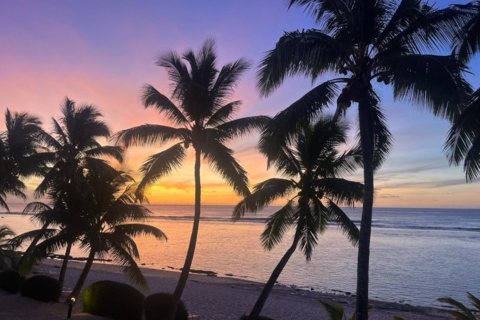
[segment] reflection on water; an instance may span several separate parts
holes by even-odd
[[[480,226],[478,211],[461,212],[465,217],[467,229],[460,228],[462,215],[453,216],[447,212],[408,212],[409,209],[393,209],[385,213],[377,213],[373,230],[371,251],[370,298],[390,301],[400,301],[416,305],[435,305],[437,297],[450,296],[463,301],[466,291],[480,295],[477,287],[480,282],[478,270],[480,263],[480,244],[478,231],[472,231]],[[201,222],[196,253],[192,268],[217,272],[221,276],[229,275],[264,282],[292,241],[292,233],[287,234],[281,244],[270,252],[263,250],[260,243],[260,235],[264,227],[261,222],[270,212],[258,215],[255,220],[232,222],[228,218],[231,207],[210,207],[203,212],[208,219]],[[296,286],[303,289],[330,292],[337,290],[354,293],[356,281],[356,251],[336,227],[332,226],[324,235],[320,236],[318,246],[314,252],[311,262],[307,263],[301,252],[296,252],[279,279],[282,284]],[[171,267],[182,268],[191,232],[191,221],[186,217],[191,215],[191,207],[181,206],[152,208],[157,215],[173,216],[178,218],[151,218],[146,222],[159,228],[167,234],[168,242],[160,242],[152,238],[142,237],[136,238],[141,257],[141,263],[150,268],[161,269]],[[18,234],[34,228],[28,216],[13,214],[2,214],[1,224],[7,224]],[[72,256],[86,256],[77,248],[72,252]],[[352,213],[353,219],[360,214],[358,210]],[[433,222],[431,214],[437,215]]]

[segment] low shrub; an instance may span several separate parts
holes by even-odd
[[[24,281],[21,287],[21,295],[23,296],[32,298],[36,300],[44,302],[53,301],[57,302],[59,300],[61,293],[61,288],[60,284],[58,280],[48,276],[42,275],[36,275],[29,278]]]
[[[10,293],[15,293],[19,292],[22,284],[25,280],[25,278],[20,275],[16,270],[8,270],[0,272],[0,288]]]
[[[256,318],[259,320],[272,320],[274,319],[264,316],[260,316]],[[248,315],[244,315],[239,319],[242,320],[246,320],[248,319]]]
[[[162,320],[167,319],[168,315],[172,308],[174,299],[172,294],[166,293],[157,293],[149,296],[145,298],[144,305],[144,312],[146,320]],[[188,313],[183,302],[181,300],[177,310],[175,320],[188,320]]]
[[[83,311],[92,314],[119,320],[142,320],[142,308],[144,300],[144,295],[136,289],[128,284],[116,282],[114,281],[104,280],[93,283],[82,292],[81,296],[83,304]]]

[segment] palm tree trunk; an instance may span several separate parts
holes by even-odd
[[[373,207],[374,185],[373,166],[374,144],[374,134],[373,121],[371,111],[371,106],[364,100],[359,103],[359,114],[360,136],[363,155],[364,173],[364,197],[361,223],[357,265],[357,279],[356,302],[356,320],[368,320],[368,301],[369,279],[369,266],[370,246],[371,228]]]
[[[70,254],[73,244],[72,242],[68,242],[63,261],[59,276],[60,289],[61,287],[63,290],[63,285],[65,277],[69,259]]]
[[[30,271],[30,265],[28,262],[39,240],[40,240],[44,233],[48,228],[50,223],[47,223],[43,225],[41,230],[39,234],[33,239],[29,246],[20,259],[16,267],[16,270],[20,273],[25,275],[29,273]]]
[[[275,284],[275,283],[297,247],[300,237],[296,234],[292,245],[286,252],[273,271],[269,279],[265,285],[251,312],[247,319],[248,320],[256,320],[259,316],[267,299]]]
[[[193,260],[195,251],[199,228],[201,207],[201,183],[200,176],[201,154],[199,150],[195,149],[195,167],[194,171],[195,183],[195,207],[194,218],[191,236],[189,246],[182,271],[174,293],[174,305],[172,309],[172,313],[170,315],[171,320],[175,319],[175,315],[183,293],[189,274]]]
[[[94,260],[95,254],[95,250],[91,249],[85,265],[83,270],[79,277],[75,286],[71,293],[65,302],[68,303],[70,302],[71,298],[73,298],[77,299],[83,286],[85,282]]]

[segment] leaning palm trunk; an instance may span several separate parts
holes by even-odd
[[[172,309],[172,313],[170,315],[170,319],[175,319],[176,312],[182,296],[189,274],[193,260],[195,251],[199,228],[200,221],[201,205],[201,186],[200,173],[201,155],[199,150],[195,150],[195,168],[194,172],[195,180],[195,209],[194,218],[191,236],[189,246],[182,271],[174,293],[174,305]]]
[[[73,244],[72,242],[68,242],[61,268],[60,272],[59,277],[60,288],[63,288],[64,279],[65,279],[66,272],[68,265],[70,253],[72,248]]]
[[[83,270],[79,277],[75,286],[71,293],[65,302],[70,302],[71,298],[77,299],[83,286],[85,282],[92,265],[93,265],[94,259],[96,253],[95,250],[91,249],[85,265]]]
[[[265,285],[247,320],[255,320],[259,317],[264,305],[278,278],[291,257],[297,248],[300,237],[298,234],[296,234],[292,245],[286,252],[275,268],[266,284]]]
[[[374,185],[373,168],[374,142],[373,121],[371,112],[371,108],[368,103],[363,102],[359,102],[359,119],[361,140],[363,156],[364,174],[364,197],[360,231],[357,270],[356,314],[356,320],[364,320],[368,319],[368,297],[369,275],[370,239],[371,233],[371,228],[373,205]]]
[[[16,267],[16,270],[21,274],[26,275],[30,272],[33,267],[34,264],[32,260],[31,261],[32,254],[38,242],[41,239],[45,232],[48,228],[50,224],[51,223],[45,223],[42,227],[42,228],[39,234],[35,236],[35,237],[32,241],[29,246],[20,259]]]

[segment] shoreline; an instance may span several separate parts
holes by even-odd
[[[191,273],[188,280],[182,299],[191,313],[198,316],[197,320],[238,320],[242,314],[249,312],[263,287],[263,283],[229,277],[217,276],[211,276],[200,273]],[[338,303],[344,307],[348,316],[352,313],[355,305],[355,297],[351,295],[324,293],[299,289],[281,285],[276,285],[272,291],[262,313],[276,320],[326,319],[326,314],[317,299]],[[31,299],[9,294],[0,290],[0,300],[2,304],[0,311],[0,319],[65,319],[69,307],[63,303],[42,303]],[[404,304],[371,300],[373,308],[369,318],[373,320],[393,319],[395,315],[411,320],[453,319],[442,309],[430,307],[420,307]],[[141,290],[146,296],[158,292],[173,292],[180,273],[176,271],[152,269],[142,266],[141,269],[149,284],[150,290]],[[84,288],[94,282],[101,280],[109,280],[130,283],[122,272],[122,267],[110,264],[94,263],[85,284]],[[81,261],[70,261],[65,281],[63,298],[71,291],[84,265]],[[61,260],[45,259],[35,269],[36,274],[45,274],[57,278],[60,268]],[[83,318],[81,300],[74,305],[72,318]]]

